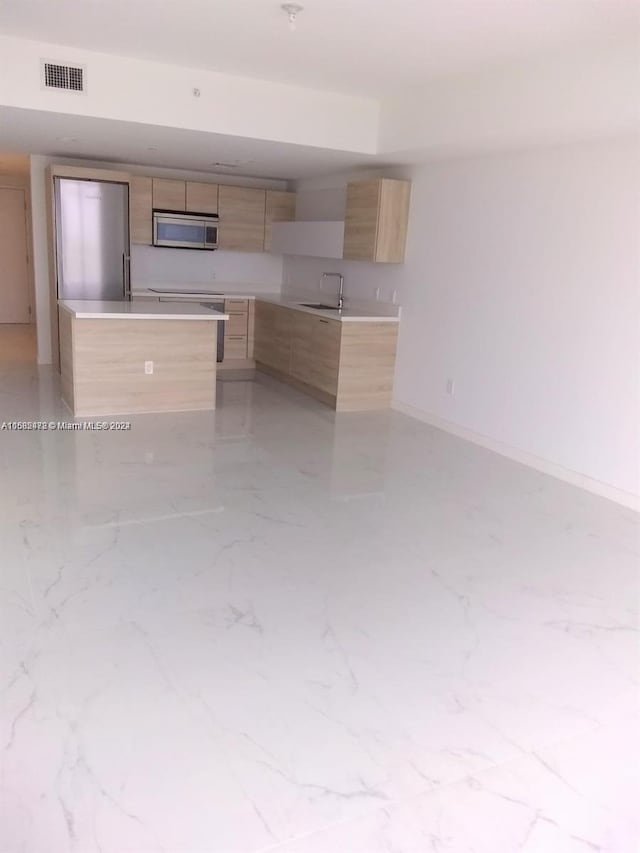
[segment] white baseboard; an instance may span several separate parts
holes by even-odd
[[[392,403],[392,408],[404,414],[478,445],[549,475],[634,510],[640,513],[640,497],[564,467],[560,465],[448,421],[437,416],[394,399]]]

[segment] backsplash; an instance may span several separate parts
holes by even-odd
[[[169,285],[177,290],[187,290],[194,285],[211,287],[215,291],[217,283],[250,285],[254,291],[280,292],[282,280],[283,260],[281,256],[262,253],[176,249],[135,245],[131,249],[131,277],[133,290],[155,285]]]
[[[352,307],[375,304],[384,305],[394,304],[402,304],[401,291],[404,274],[404,266],[399,264],[379,264],[333,259],[288,256],[284,259],[282,292],[291,295],[301,295],[311,297],[333,297],[336,290],[336,280],[332,279],[320,286],[322,272],[338,272],[344,275],[344,295],[346,304]]]

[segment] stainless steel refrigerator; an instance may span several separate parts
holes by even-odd
[[[57,282],[58,299],[118,301],[130,299],[129,189],[126,183],[58,178],[54,179]]]

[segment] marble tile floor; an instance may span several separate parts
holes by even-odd
[[[339,416],[290,389],[267,380],[221,384],[216,413],[134,417],[127,432],[0,432],[0,852],[5,853],[465,853],[632,853],[638,849],[638,524],[632,512],[393,412]],[[68,420],[52,369],[0,357],[0,420]]]

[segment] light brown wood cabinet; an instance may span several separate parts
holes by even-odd
[[[214,214],[218,214],[218,185],[208,183],[187,181],[185,193],[186,199],[186,210],[189,212]]]
[[[130,240],[132,244],[152,245],[152,178],[143,176],[131,176],[129,186],[130,232]]]
[[[395,364],[398,323],[384,321],[342,322],[325,318],[296,309],[256,300],[255,333],[255,355],[256,367],[304,391],[339,411],[363,411],[389,408],[391,401]]]
[[[254,348],[254,357],[256,361],[281,374],[288,375],[290,370],[292,335],[292,319],[293,311],[276,305],[256,300],[255,315]]]
[[[230,362],[247,359],[247,335],[231,335],[225,334],[224,341],[224,362]]]
[[[225,308],[225,313],[227,313],[229,318],[225,324],[225,332],[230,335],[242,335],[246,336],[248,324],[248,315],[247,310],[231,311]]]
[[[186,209],[186,186],[184,181],[168,179],[153,178],[153,208],[162,210],[179,211],[184,212]]]
[[[225,309],[225,313],[242,311],[243,313],[249,310],[250,300],[241,298],[234,298],[230,297],[230,298],[225,299],[224,305]]]
[[[293,311],[290,372],[291,376],[330,395],[335,396],[337,392],[341,334],[340,323],[301,312]]]
[[[268,251],[271,244],[271,222],[287,221],[295,219],[295,193],[242,187],[222,186],[212,183],[187,181],[133,175],[130,179],[130,223],[131,243],[152,245],[152,209],[218,214],[220,218],[219,231],[219,248],[242,251]]]
[[[251,339],[251,355],[249,351],[250,335],[249,320],[253,313],[253,301],[245,299],[229,298],[225,300],[224,310],[229,317],[224,326],[224,367],[235,368],[241,360],[243,363],[252,358],[253,346],[253,340]],[[251,328],[251,338],[254,336]]]
[[[219,248],[224,249],[243,251],[263,251],[264,247],[266,190],[260,189],[220,185],[219,190]]]
[[[408,222],[411,185],[409,181],[384,178],[353,182],[348,183],[344,235],[343,258],[348,259],[387,263],[402,263],[404,259]]]
[[[271,226],[273,222],[290,221],[295,221],[295,214],[296,194],[288,191],[266,190],[265,215],[264,251],[270,251],[271,247]]]

